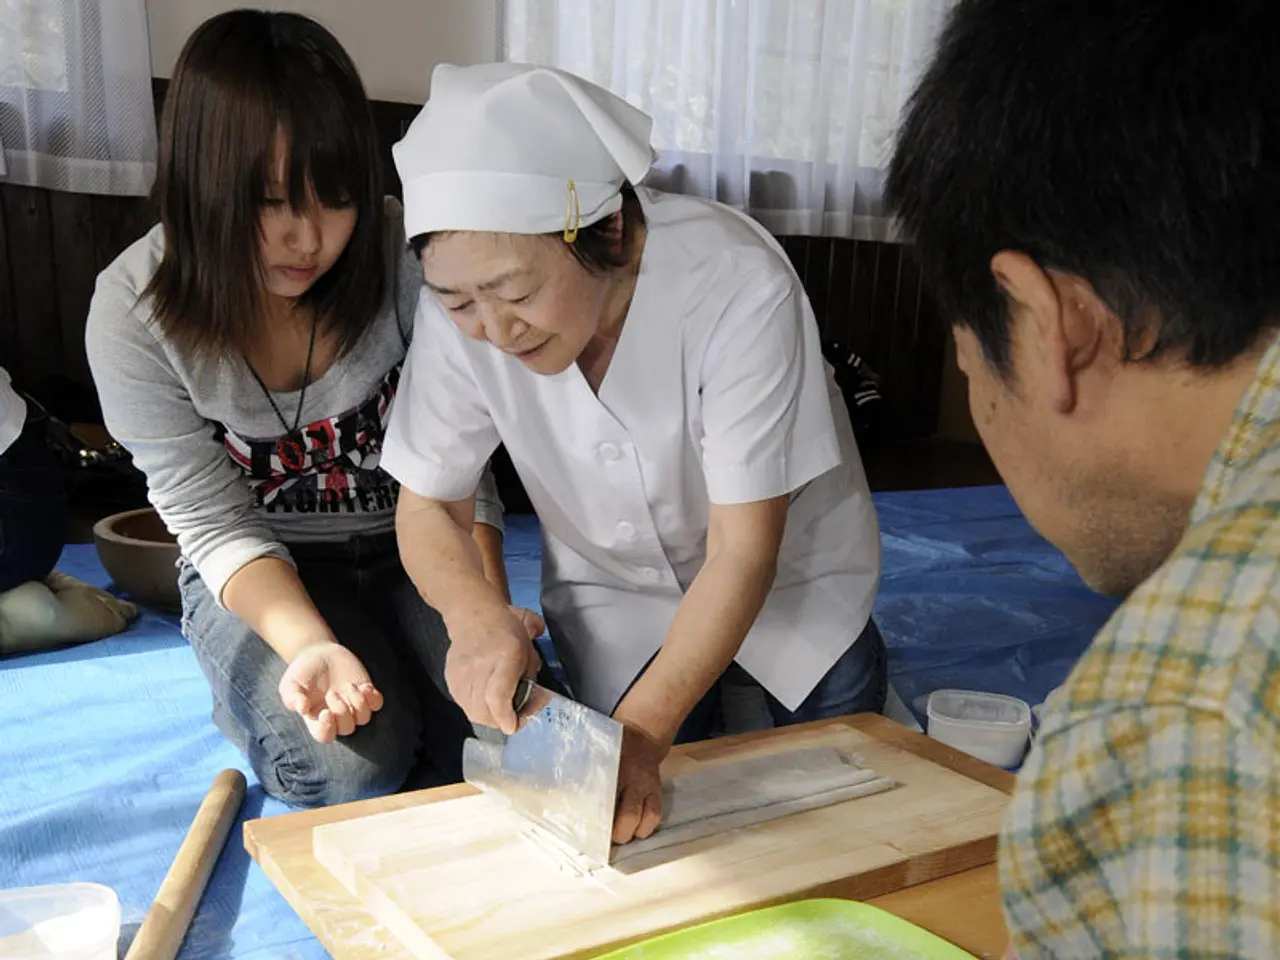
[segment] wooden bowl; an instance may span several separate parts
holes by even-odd
[[[122,512],[105,518],[95,524],[93,531],[99,559],[118,589],[133,601],[169,612],[178,612],[181,606],[176,565],[180,554],[176,539],[167,529],[152,507]]]

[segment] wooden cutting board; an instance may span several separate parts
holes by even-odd
[[[864,716],[678,748],[663,771],[668,777],[709,765],[810,746],[831,746],[860,754],[868,767],[903,784],[892,791],[657,852],[595,882],[559,871],[520,837],[518,827],[504,820],[510,814],[481,796],[459,803],[473,791],[460,787],[373,802],[411,813],[339,818],[340,825],[325,828],[319,843],[336,874],[327,877],[309,850],[314,818],[292,830],[288,817],[246,824],[246,846],[340,960],[385,954],[378,947],[403,947],[398,955],[468,960],[492,957],[587,957],[662,932],[769,903],[825,895],[865,899],[988,863],[994,858],[996,833],[1007,801],[1008,776],[877,717]],[[358,902],[377,924],[335,923],[338,906]]]

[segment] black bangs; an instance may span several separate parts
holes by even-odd
[[[367,116],[369,107],[356,77],[315,75],[314,65],[297,56],[278,65],[277,86],[278,125],[287,151],[286,196],[294,210],[303,210],[309,201],[308,189],[314,189],[316,199],[324,206],[337,209],[354,204],[358,206],[380,190],[376,140]]]

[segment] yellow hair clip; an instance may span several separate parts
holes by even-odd
[[[576,187],[573,180],[568,180],[568,197],[565,224],[563,235],[564,242],[571,244],[575,242],[579,233],[580,217],[580,211]]]

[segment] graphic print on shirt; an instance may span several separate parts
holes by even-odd
[[[319,420],[302,428],[301,444],[284,434],[273,438],[245,438],[221,425],[217,434],[232,461],[240,468],[256,497],[257,505],[268,513],[375,513],[395,508],[400,484],[380,468],[380,461],[388,416],[399,380],[399,365],[390,370],[373,395],[360,406],[334,417]]]

